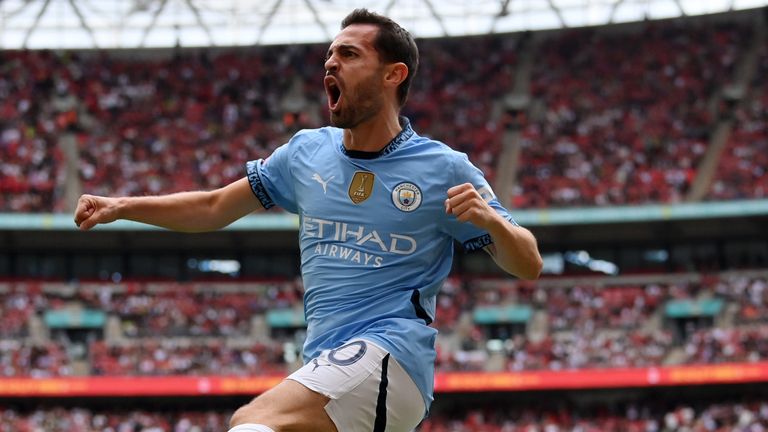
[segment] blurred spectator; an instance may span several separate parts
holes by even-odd
[[[641,32],[603,34],[588,29],[563,32],[546,40],[533,54],[535,61],[531,85],[532,103],[528,111],[505,117],[503,100],[513,89],[523,37],[491,36],[421,41],[421,70],[404,111],[424,135],[434,137],[469,155],[493,183],[506,123],[513,121],[524,137],[514,202],[517,207],[632,204],[681,201],[691,184],[715,121],[709,107],[718,91],[730,83],[750,30],[741,24],[651,23]],[[7,51],[0,54],[0,157],[5,162],[0,169],[0,211],[62,211],[65,164],[58,140],[65,134],[75,138],[81,155],[78,164],[84,192],[108,195],[140,195],[219,187],[243,176],[244,161],[267,156],[299,129],[326,125],[327,105],[322,87],[324,45],[295,45],[279,47],[250,47],[217,52],[179,51],[162,59],[148,54],[129,59],[121,53]],[[749,104],[737,112],[737,124],[713,189],[712,198],[727,199],[765,195],[760,145],[765,121],[765,86],[757,82]],[[765,76],[767,66],[764,54],[758,76]],[[626,56],[626,46],[633,46],[634,55]],[[467,62],[466,58],[482,58],[483,62]]]
[[[282,344],[277,342],[267,344],[253,343],[246,349],[226,347],[224,341],[186,344],[157,338],[150,340],[145,340],[140,344],[117,346],[109,346],[102,342],[95,342],[91,344],[89,352],[93,375],[127,375],[150,376],[177,375],[223,375],[246,376],[277,374],[287,374],[289,371],[283,356]]]
[[[768,46],[764,45],[761,51],[758,68],[752,85],[745,93],[744,100],[736,110],[734,125],[726,147],[720,158],[718,168],[708,198],[722,200],[768,198],[768,132],[768,84],[764,81],[768,73]]]
[[[46,51],[2,51],[0,55],[0,162],[0,211],[35,212],[61,211],[61,185],[63,181],[63,156],[57,145],[57,136],[66,125],[66,121],[58,121],[57,116],[67,114],[56,109],[68,109],[64,104],[53,104],[54,98],[67,96],[69,90],[62,75],[66,74],[66,69],[55,55]]]
[[[653,275],[645,275],[646,283],[625,283],[611,277],[531,281],[451,276],[437,300],[437,318],[433,324],[438,331],[437,371],[530,370],[562,370],[592,368],[646,367],[668,363],[668,356],[676,348],[685,355],[675,357],[674,363],[754,362],[768,358],[768,333],[765,328],[766,278],[757,271],[751,276],[726,273],[691,279],[690,275],[666,276],[656,282]],[[4,376],[58,376],[71,374],[73,358],[86,362],[92,375],[247,375],[289,372],[300,351],[303,334],[267,328],[266,312],[276,309],[301,310],[303,288],[293,280],[246,282],[144,282],[63,284],[7,283],[0,286],[0,322],[4,323],[0,340],[0,366]],[[61,308],[103,310],[114,324],[110,332],[99,330],[78,341],[70,340],[61,330],[48,342],[31,344],[27,327],[34,315]],[[734,328],[713,328],[711,323],[683,334],[683,340],[673,336],[676,328],[662,319],[667,300],[694,299],[715,296],[724,299],[723,311],[733,310]],[[537,321],[537,330],[531,330],[532,321],[512,324],[493,329],[473,321],[475,308],[496,306],[529,308]]]
[[[566,32],[545,42],[538,52],[531,85],[533,96],[543,104],[523,129],[523,145],[513,205],[520,207],[553,207],[588,205],[622,205],[658,202],[675,203],[682,200],[691,185],[715,120],[708,106],[717,90],[732,79],[734,67],[741,54],[741,42],[749,37],[749,29],[735,24],[711,25],[652,23],[641,32],[625,34],[604,33],[588,30]],[[627,55],[627,47],[632,47],[633,55]]]
[[[431,414],[415,430],[421,432],[670,432],[688,431],[695,432],[762,432],[768,425],[768,402],[759,399],[742,401],[729,400],[712,403],[694,401],[677,403],[637,402],[618,408],[602,407],[595,403],[565,408],[528,408],[516,406],[503,406],[493,401],[483,408],[477,408],[475,403],[448,411],[440,410]],[[135,432],[218,432],[226,429],[231,412],[210,410],[168,409],[162,411],[155,409],[95,409],[82,407],[68,408],[60,407],[19,410],[0,407],[0,432],[32,432],[40,430],[66,432]]]

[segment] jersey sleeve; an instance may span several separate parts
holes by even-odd
[[[470,162],[465,154],[461,153],[453,159],[453,182],[449,187],[466,183],[471,183],[492,208],[512,224],[518,225],[509,213],[507,209],[502,206],[481,171]],[[490,234],[486,231],[477,227],[471,223],[459,221],[454,215],[448,215],[445,230],[454,238],[461,243],[465,250],[470,251],[478,250],[493,243]]]
[[[277,205],[290,212],[296,213],[297,209],[294,183],[294,178],[291,174],[291,156],[292,150],[291,141],[279,147],[267,158],[246,162],[246,175],[253,193],[266,210]]]

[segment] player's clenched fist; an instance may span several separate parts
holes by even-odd
[[[86,194],[81,196],[78,201],[74,216],[74,223],[82,230],[87,230],[100,223],[109,223],[117,220],[117,207],[115,198],[100,197]]]
[[[446,213],[455,215],[458,220],[464,222],[469,222],[481,228],[486,228],[495,220],[500,216],[492,209],[481,195],[471,183],[465,183],[450,188],[447,192],[448,197],[445,201],[445,205]]]

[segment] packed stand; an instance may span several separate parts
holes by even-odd
[[[761,325],[754,327],[739,327],[727,329],[717,328],[708,328],[695,331],[688,339],[685,345],[686,363],[703,364],[757,362],[766,360],[768,356],[768,325]]]
[[[540,114],[531,113],[530,120],[522,125],[522,150],[512,204],[517,207],[547,207],[673,203],[682,201],[692,184],[699,163],[708,145],[709,136],[717,118],[708,105],[716,93],[731,80],[745,40],[750,40],[750,27],[737,24],[703,25],[684,23],[649,23],[642,31],[629,34],[619,34],[590,30],[569,31],[545,41],[537,52],[531,87],[532,98],[542,105]],[[627,47],[631,47],[632,55],[628,55]]]
[[[58,146],[58,136],[70,126],[73,107],[68,95],[66,68],[53,53],[42,51],[1,51],[0,56],[0,162],[0,212],[50,212],[63,210],[61,200],[63,176],[63,155]]]
[[[166,337],[183,336],[244,336],[250,332],[251,318],[270,309],[293,308],[302,303],[303,288],[299,280],[277,280],[245,283],[149,283],[130,282],[122,284],[96,283],[69,284],[32,282],[0,284],[0,339],[26,336],[28,322],[31,315],[47,311],[74,307],[99,310],[119,318],[124,337],[142,337],[162,334]],[[225,289],[216,289],[223,285]]]
[[[66,133],[76,138],[80,156],[78,164],[84,192],[108,195],[143,195],[216,188],[243,177],[245,161],[267,156],[299,129],[327,125],[327,105],[321,81],[326,45],[297,45],[286,47],[255,47],[208,54],[205,50],[179,51],[162,59],[150,54],[130,59],[120,53],[4,51],[0,88],[0,157],[6,162],[0,170],[0,211],[63,211],[64,160],[57,140]],[[590,30],[568,31],[547,41],[536,51],[531,96],[545,107],[540,115],[533,114],[521,124],[524,140],[513,204],[518,207],[631,204],[680,201],[692,183],[697,165],[705,150],[714,120],[708,106],[714,94],[730,81],[744,41],[750,38],[748,25],[702,25],[686,22],[653,24],[638,34],[604,34]],[[485,36],[479,37],[421,41],[421,68],[404,111],[423,135],[431,136],[467,153],[493,183],[505,125],[502,100],[512,91],[520,49],[529,38],[513,36]],[[762,188],[751,186],[765,181],[757,151],[751,165],[744,144],[760,138],[765,92],[740,113],[737,130],[722,169],[737,165],[739,178],[719,181],[713,191],[718,198],[763,195]],[[626,56],[626,46],[632,46],[637,55]],[[727,184],[738,184],[743,191],[736,192]],[[484,58],[483,62],[467,62],[466,58]]]
[[[605,408],[589,409],[570,407],[557,410],[535,409],[522,409],[515,406],[477,409],[460,409],[445,415],[436,414],[425,419],[417,430],[421,432],[530,432],[538,431],[557,432],[670,432],[684,431],[707,432],[751,432],[764,431],[768,425],[768,402],[758,400],[741,403],[737,402],[700,403],[696,404],[686,401],[661,407],[653,403],[629,405],[621,410]]]
[[[597,328],[614,329],[630,329],[647,320],[656,309],[666,300],[672,298],[689,298],[696,295],[700,287],[690,284],[670,284],[650,283],[645,285],[599,286],[595,284],[587,284],[564,288],[544,289],[541,305],[547,308],[551,331],[593,330]]]
[[[0,378],[20,377],[43,378],[65,376],[69,376],[73,374],[70,355],[66,352],[66,347],[52,341],[41,345],[30,345],[19,342],[21,341],[0,340]]]
[[[166,337],[187,336],[221,336],[226,337],[247,336],[251,330],[251,318],[255,315],[264,314],[268,309],[291,308],[301,303],[304,289],[298,281],[284,280],[234,284],[198,283],[163,283],[85,284],[77,291],[75,299],[85,306],[101,310],[120,319],[123,336],[131,337],[146,337],[161,334]]]
[[[84,72],[86,85],[75,92],[96,122],[81,135],[83,188],[91,193],[121,195],[157,194],[184,190],[216,188],[242,177],[245,161],[267,156],[300,128],[317,127],[327,124],[327,105],[322,85],[324,45],[255,48],[251,51],[237,51],[215,56],[182,53],[171,60],[134,62],[113,58],[72,58]],[[494,97],[502,94],[511,81],[511,63],[514,59],[513,45],[498,37],[474,40],[425,41],[419,79],[411,95],[406,114],[412,117],[419,130],[466,151],[492,173],[500,132],[489,118]],[[465,64],[462,55],[477,54],[479,49],[487,60],[473,66]],[[489,78],[502,87],[488,88]]]
[[[68,376],[72,374],[72,358],[65,345],[55,340],[40,341],[34,342],[30,341],[30,324],[32,317],[50,309],[55,309],[64,305],[65,301],[54,293],[43,292],[43,284],[38,282],[20,282],[18,283],[0,283],[0,377],[26,376],[39,378],[57,376]]]
[[[722,285],[735,287],[734,292],[739,292],[739,280],[705,278],[698,282],[624,284],[616,286],[585,283],[563,288],[539,287],[534,283],[496,280],[477,282],[482,288],[475,286],[473,281],[459,278],[450,278],[438,300],[436,326],[444,336],[459,333],[463,336],[455,350],[439,352],[438,369],[443,371],[458,370],[482,370],[486,367],[488,339],[481,326],[472,323],[468,331],[459,332],[462,315],[469,313],[477,306],[519,303],[532,305],[535,309],[545,311],[548,318],[548,331],[545,339],[534,341],[528,339],[524,332],[514,334],[502,345],[507,357],[505,369],[513,371],[545,369],[554,370],[600,367],[642,367],[662,364],[670,349],[677,345],[672,332],[664,328],[645,329],[641,328],[668,300],[692,299],[708,291],[729,290]],[[274,290],[271,296],[285,306],[295,305],[300,299],[300,293],[292,289],[289,284],[281,290]],[[123,357],[140,355],[154,357],[152,350],[143,350],[132,347],[120,353]],[[684,363],[701,363],[702,359],[691,355]],[[266,310],[266,305],[262,302],[260,307],[252,310],[246,316]],[[129,305],[133,302],[117,296],[116,304]],[[176,313],[162,308],[158,316],[172,316]],[[760,279],[753,279],[749,286],[760,288]],[[699,337],[696,332],[687,343],[697,343]],[[762,350],[750,358],[766,358]],[[144,299],[151,296],[147,293],[136,293]],[[179,355],[183,357],[189,354],[180,350]],[[138,330],[140,334],[151,334],[145,330]],[[723,332],[716,328],[704,331]],[[161,295],[157,300],[161,303],[165,300]],[[176,288],[169,292],[184,292]],[[244,295],[244,301],[254,296]],[[189,314],[191,322],[196,314]],[[166,348],[158,352],[173,351]],[[114,348],[113,353],[121,352]]]
[[[757,199],[768,198],[768,132],[768,83],[764,80],[768,73],[768,44],[763,45],[759,59],[758,69],[749,89],[745,93],[744,100],[736,106],[733,128],[726,147],[720,157],[715,177],[708,198],[714,200]]]
[[[757,361],[768,358],[764,316],[766,289],[765,274],[756,271],[754,275],[726,273],[706,276],[684,275],[656,281],[649,275],[646,282],[615,282],[612,278],[528,281],[450,277],[437,301],[437,318],[432,325],[439,330],[437,368],[441,372],[477,370],[515,371],[538,370],[562,370],[614,367],[645,367],[666,364],[673,349],[685,353],[672,363],[696,364],[735,361]],[[304,337],[301,328],[271,328],[266,313],[280,308],[299,312],[304,288],[296,280],[260,282],[184,283],[152,282],[57,284],[3,284],[4,316],[13,316],[14,326],[2,327],[7,336],[0,340],[0,362],[5,376],[58,375],[71,374],[72,343],[82,344],[79,360],[86,362],[92,375],[178,375],[285,373],[295,366]],[[71,341],[65,330],[51,331],[50,337],[33,343],[26,334],[30,316],[75,305],[77,309],[104,311],[108,318],[103,329],[92,329],[86,337]],[[690,300],[715,297],[724,300],[723,314],[733,310],[733,326],[714,327],[712,321],[687,328],[684,321],[666,318],[665,306],[669,300]],[[476,323],[473,313],[479,307],[517,305],[532,311],[526,322]]]
[[[269,341],[265,343],[249,342],[248,347],[230,347],[223,341],[179,341],[159,337],[143,341],[139,344],[108,344],[102,340],[96,340],[88,344],[87,364],[89,364],[88,376],[167,376],[172,375],[197,376],[210,375],[247,376],[277,374],[286,375],[291,371],[292,363],[286,360],[295,357],[295,353],[290,357],[285,356],[285,344],[275,341]],[[0,378],[19,377],[42,378],[70,376],[76,375],[72,363],[72,356],[66,344],[52,341],[39,345],[30,345],[15,341],[0,341]]]
[[[500,109],[501,100],[513,89],[519,45],[522,39],[518,37],[481,36],[466,38],[421,41],[419,70],[403,113],[413,121],[419,133],[442,141],[467,155],[484,173],[489,182],[493,183],[498,157],[501,151],[504,128],[501,115],[496,114]],[[482,58],[484,61],[467,61],[474,58]]]
[[[703,294],[714,293],[720,278],[703,278],[697,281],[660,282],[611,284],[610,279],[603,282],[587,281],[552,287],[544,286],[544,282],[536,283],[501,279],[449,280],[446,292],[438,297],[438,313],[448,312],[448,316],[457,318],[449,322],[437,320],[435,325],[441,333],[438,339],[437,370],[448,371],[486,370],[493,353],[502,353],[506,358],[500,370],[516,371],[535,370],[557,370],[614,367],[645,367],[663,364],[673,348],[680,344],[673,331],[665,325],[647,326],[648,322],[660,312],[668,300],[694,299]],[[530,322],[504,331],[506,336],[497,341],[488,333],[498,330],[498,326],[471,322],[471,313],[477,306],[529,305],[535,311],[543,312],[547,318],[545,334],[540,338],[531,338],[529,332]],[[458,338],[452,345],[444,343],[446,338]],[[692,357],[686,363],[696,363]]]
[[[549,335],[544,339],[536,342],[520,337],[512,339],[512,343],[505,346],[508,356],[506,370],[511,371],[540,370],[565,370],[599,368],[624,368],[657,366],[663,363],[674,343],[672,332],[661,330],[651,332],[638,330],[628,330],[616,332],[599,331],[589,332],[573,332]]]
[[[737,305],[737,313],[735,319],[738,324],[763,324],[768,322],[768,277],[762,276],[751,276],[740,274],[735,274],[722,277],[717,283],[715,287],[715,291],[718,296]]]
[[[19,411],[12,409],[6,409],[0,404],[0,432],[29,432],[46,431],[69,432],[201,432],[218,432],[227,430],[231,412],[218,412],[211,410],[192,411],[176,410],[159,411],[151,409],[139,410],[118,409],[98,410],[84,407],[70,408],[61,407],[36,409],[29,411]]]
[[[303,82],[320,79],[322,75],[322,53],[317,46],[299,46],[243,49],[210,56],[205,52],[178,52],[173,58],[126,60],[119,56],[70,56],[75,67],[82,71],[81,85],[73,89],[92,121],[79,136],[81,151],[81,173],[84,190],[91,193],[114,195],[142,195],[217,188],[243,177],[245,161],[266,157],[299,128],[319,125],[306,111],[309,105]]]
[[[17,339],[28,335],[28,322],[30,317],[46,305],[47,301],[40,291],[39,285],[34,283],[26,284],[13,284],[5,283],[0,285],[0,340],[7,339]]]
[[[84,192],[108,195],[143,195],[216,188],[243,177],[245,161],[267,156],[299,129],[327,125],[327,105],[322,85],[324,45],[301,45],[287,47],[257,47],[207,55],[206,51],[181,51],[169,58],[152,57],[129,59],[119,53],[51,52],[9,52],[3,54],[3,77],[0,81],[0,155],[6,163],[0,172],[0,209],[18,211],[62,211],[63,165],[57,139],[66,133],[76,138],[80,154],[79,168]],[[502,131],[492,116],[495,101],[511,88],[516,46],[515,38],[483,37],[423,42],[420,76],[411,94],[407,112],[421,133],[441,140],[469,154],[492,179]],[[486,61],[466,64],[465,57],[481,53]]]
[[[172,375],[195,376],[215,375],[230,376],[250,376],[276,374],[286,375],[290,371],[283,355],[283,344],[272,341],[265,343],[252,342],[247,348],[230,347],[223,341],[180,343],[170,339],[157,338],[137,344],[123,345],[108,345],[102,341],[93,342],[88,350],[92,376],[165,376]]]
[[[5,323],[0,340],[0,376],[68,376],[73,374],[71,363],[74,356],[86,362],[92,375],[237,375],[267,373],[286,374],[297,356],[296,341],[290,338],[274,338],[267,334],[257,334],[252,331],[252,319],[271,310],[298,307],[301,303],[303,288],[298,280],[276,280],[245,283],[147,283],[143,282],[66,284],[62,283],[0,283],[0,322]],[[31,317],[35,315],[42,319],[43,313],[61,309],[102,311],[119,322],[118,334],[107,335],[106,329],[89,329],[87,335],[69,334],[68,329],[57,329],[42,341],[31,341],[28,330]],[[77,343],[83,344],[82,353],[71,348]]]
[[[513,403],[507,406],[494,402],[483,408],[477,408],[471,404],[449,411],[441,410],[439,398],[432,412],[415,430],[421,432],[532,432],[536,431],[559,432],[660,432],[686,431],[707,432],[758,432],[768,428],[768,402],[759,399],[742,401],[727,400],[709,403],[696,401],[631,403],[620,407],[600,407],[593,403],[588,407],[547,407],[529,408]],[[111,432],[132,431],[215,432],[227,430],[232,411],[228,410],[152,409],[99,409],[84,407],[59,407],[24,410],[0,407],[0,432],[31,432],[42,430],[65,432]]]

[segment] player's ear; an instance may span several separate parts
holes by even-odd
[[[409,72],[408,68],[403,62],[398,62],[387,65],[385,74],[384,78],[385,84],[389,85],[396,88],[407,78]]]

